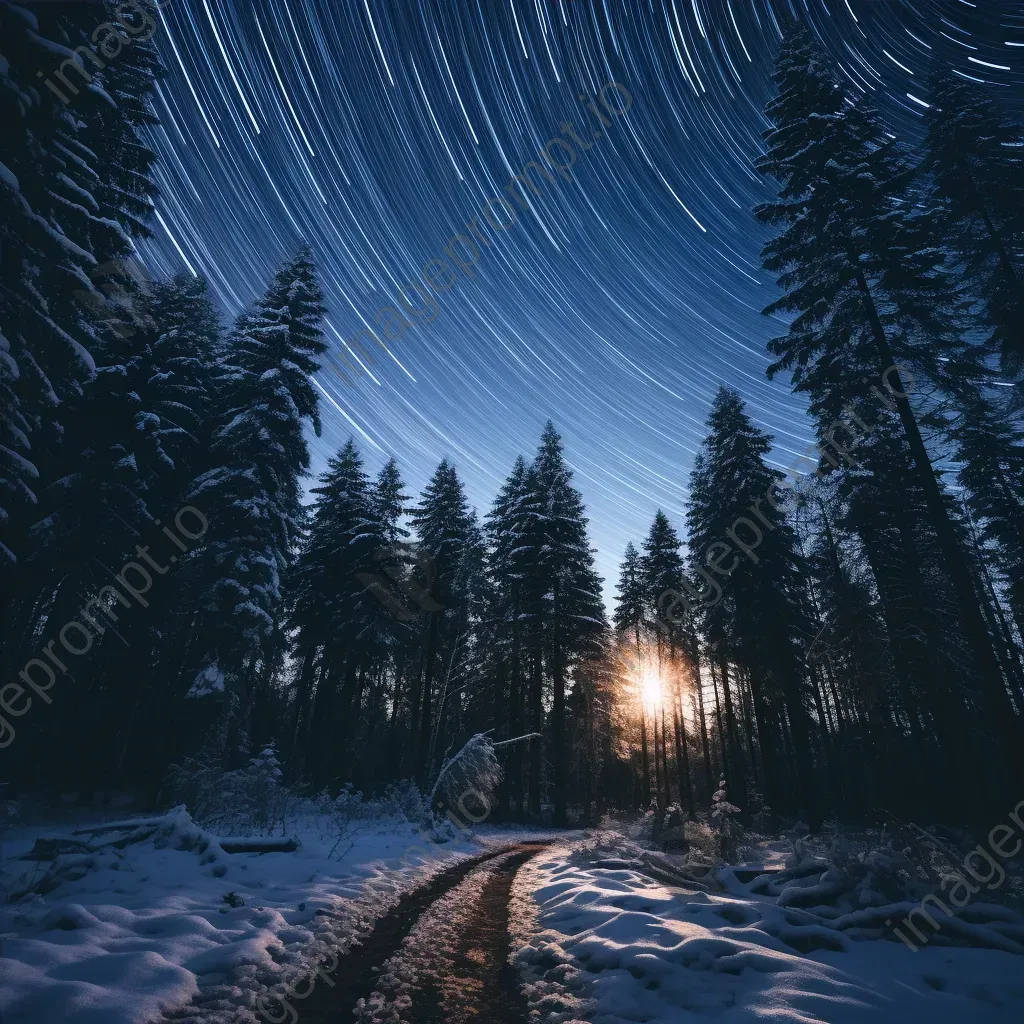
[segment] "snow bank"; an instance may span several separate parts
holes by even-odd
[[[438,844],[403,820],[357,822],[339,846],[337,831],[314,819],[298,825],[299,849],[291,853],[229,854],[181,810],[125,830],[76,835],[65,823],[60,831],[23,827],[7,833],[0,879],[7,892],[42,889],[0,909],[0,1018],[6,1024],[142,1024],[165,1018],[199,1024],[254,1024],[256,999],[270,989],[298,978],[330,950],[344,949],[405,893],[442,868],[481,851],[489,844],[466,833]],[[42,855],[60,851],[57,861],[20,859],[34,848]]]
[[[861,1024],[867,1020],[902,1024],[908,1020],[927,1020],[934,1024],[999,1024],[1024,1019],[1024,961],[1018,956],[996,950],[929,946],[916,954],[896,940],[852,938],[801,910],[778,906],[775,897],[751,893],[732,870],[720,878],[727,891],[705,892],[666,885],[645,873],[636,845],[625,841],[599,849],[595,844],[554,847],[522,869],[514,894],[520,921],[516,958],[527,984],[531,1007],[545,1022],[586,1020],[599,1024],[717,1019],[723,1024],[771,1020],[775,1024]]]

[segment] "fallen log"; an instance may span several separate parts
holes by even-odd
[[[114,845],[119,847],[150,838],[160,826],[176,823],[175,810],[162,815],[99,824],[74,830],[71,835],[96,835],[104,832],[121,831],[130,833],[127,837],[102,845]],[[210,835],[211,840],[215,841],[225,853],[249,853],[294,852],[299,846],[297,839],[286,837],[230,837],[223,840]]]
[[[666,884],[681,888],[685,888],[709,893],[720,890],[721,886],[716,883],[710,870],[706,877],[710,877],[713,884],[700,881],[670,865],[645,853],[641,858],[643,872]]]
[[[162,815],[100,824],[94,826],[84,827],[73,830],[72,835],[97,834],[108,831],[133,831],[137,828],[144,826],[157,826],[167,822],[169,814]]]
[[[65,836],[37,837],[31,850],[21,856],[21,860],[51,861],[63,854],[89,854],[91,850],[88,843]]]
[[[293,852],[297,849],[299,844],[295,838],[279,838],[255,837],[253,838],[240,838],[218,839],[219,845],[224,852],[229,854],[246,853]]]

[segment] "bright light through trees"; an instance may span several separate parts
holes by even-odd
[[[663,682],[659,674],[652,670],[646,670],[641,674],[640,689],[641,698],[645,708],[652,709],[658,708],[662,702],[663,692]]]

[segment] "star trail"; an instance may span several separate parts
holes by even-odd
[[[241,311],[301,237],[313,245],[328,301],[329,364],[318,375],[325,429],[313,442],[314,470],[351,435],[356,435],[372,472],[394,454],[413,493],[445,454],[455,462],[473,503],[483,514],[519,452],[531,456],[547,418],[556,422],[588,507],[600,571],[609,590],[626,541],[643,537],[658,506],[681,523],[692,459],[714,391],[724,381],[742,392],[755,419],[775,436],[778,465],[784,468],[811,442],[810,423],[782,380],[767,382],[765,342],[784,327],[759,315],[776,288],[758,266],[764,235],[749,213],[771,190],[755,171],[774,56],[785,17],[802,16],[833,55],[852,92],[870,92],[897,135],[913,135],[926,105],[928,67],[937,52],[961,74],[1011,96],[1024,84],[1024,5],[990,0],[513,0],[257,0],[252,4],[165,0],[154,39],[169,73],[157,88],[159,216],[144,255],[161,274],[186,269],[205,276],[227,315]],[[531,163],[557,169],[511,200],[508,184]]]

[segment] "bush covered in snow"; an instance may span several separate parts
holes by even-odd
[[[322,835],[349,834],[374,822],[403,821],[421,825],[429,816],[425,800],[413,782],[407,780],[390,785],[381,796],[369,799],[347,783],[335,797],[325,792],[308,797],[289,786],[275,747],[271,743],[239,769],[226,771],[218,754],[205,750],[173,767],[167,782],[173,797],[185,805],[196,822],[220,835],[249,836],[284,835],[299,822],[319,822]]]
[[[710,826],[717,839],[717,854],[723,861],[730,862],[736,858],[736,844],[741,831],[735,820],[736,816],[741,813],[741,809],[728,801],[725,780],[720,780],[719,789],[714,793],[710,817]]]
[[[234,835],[270,835],[279,831],[283,834],[294,809],[295,796],[285,783],[275,747],[271,744],[250,760],[243,768],[224,772],[218,755],[205,751],[172,767],[168,780],[173,795],[187,806],[194,820],[207,828]]]

